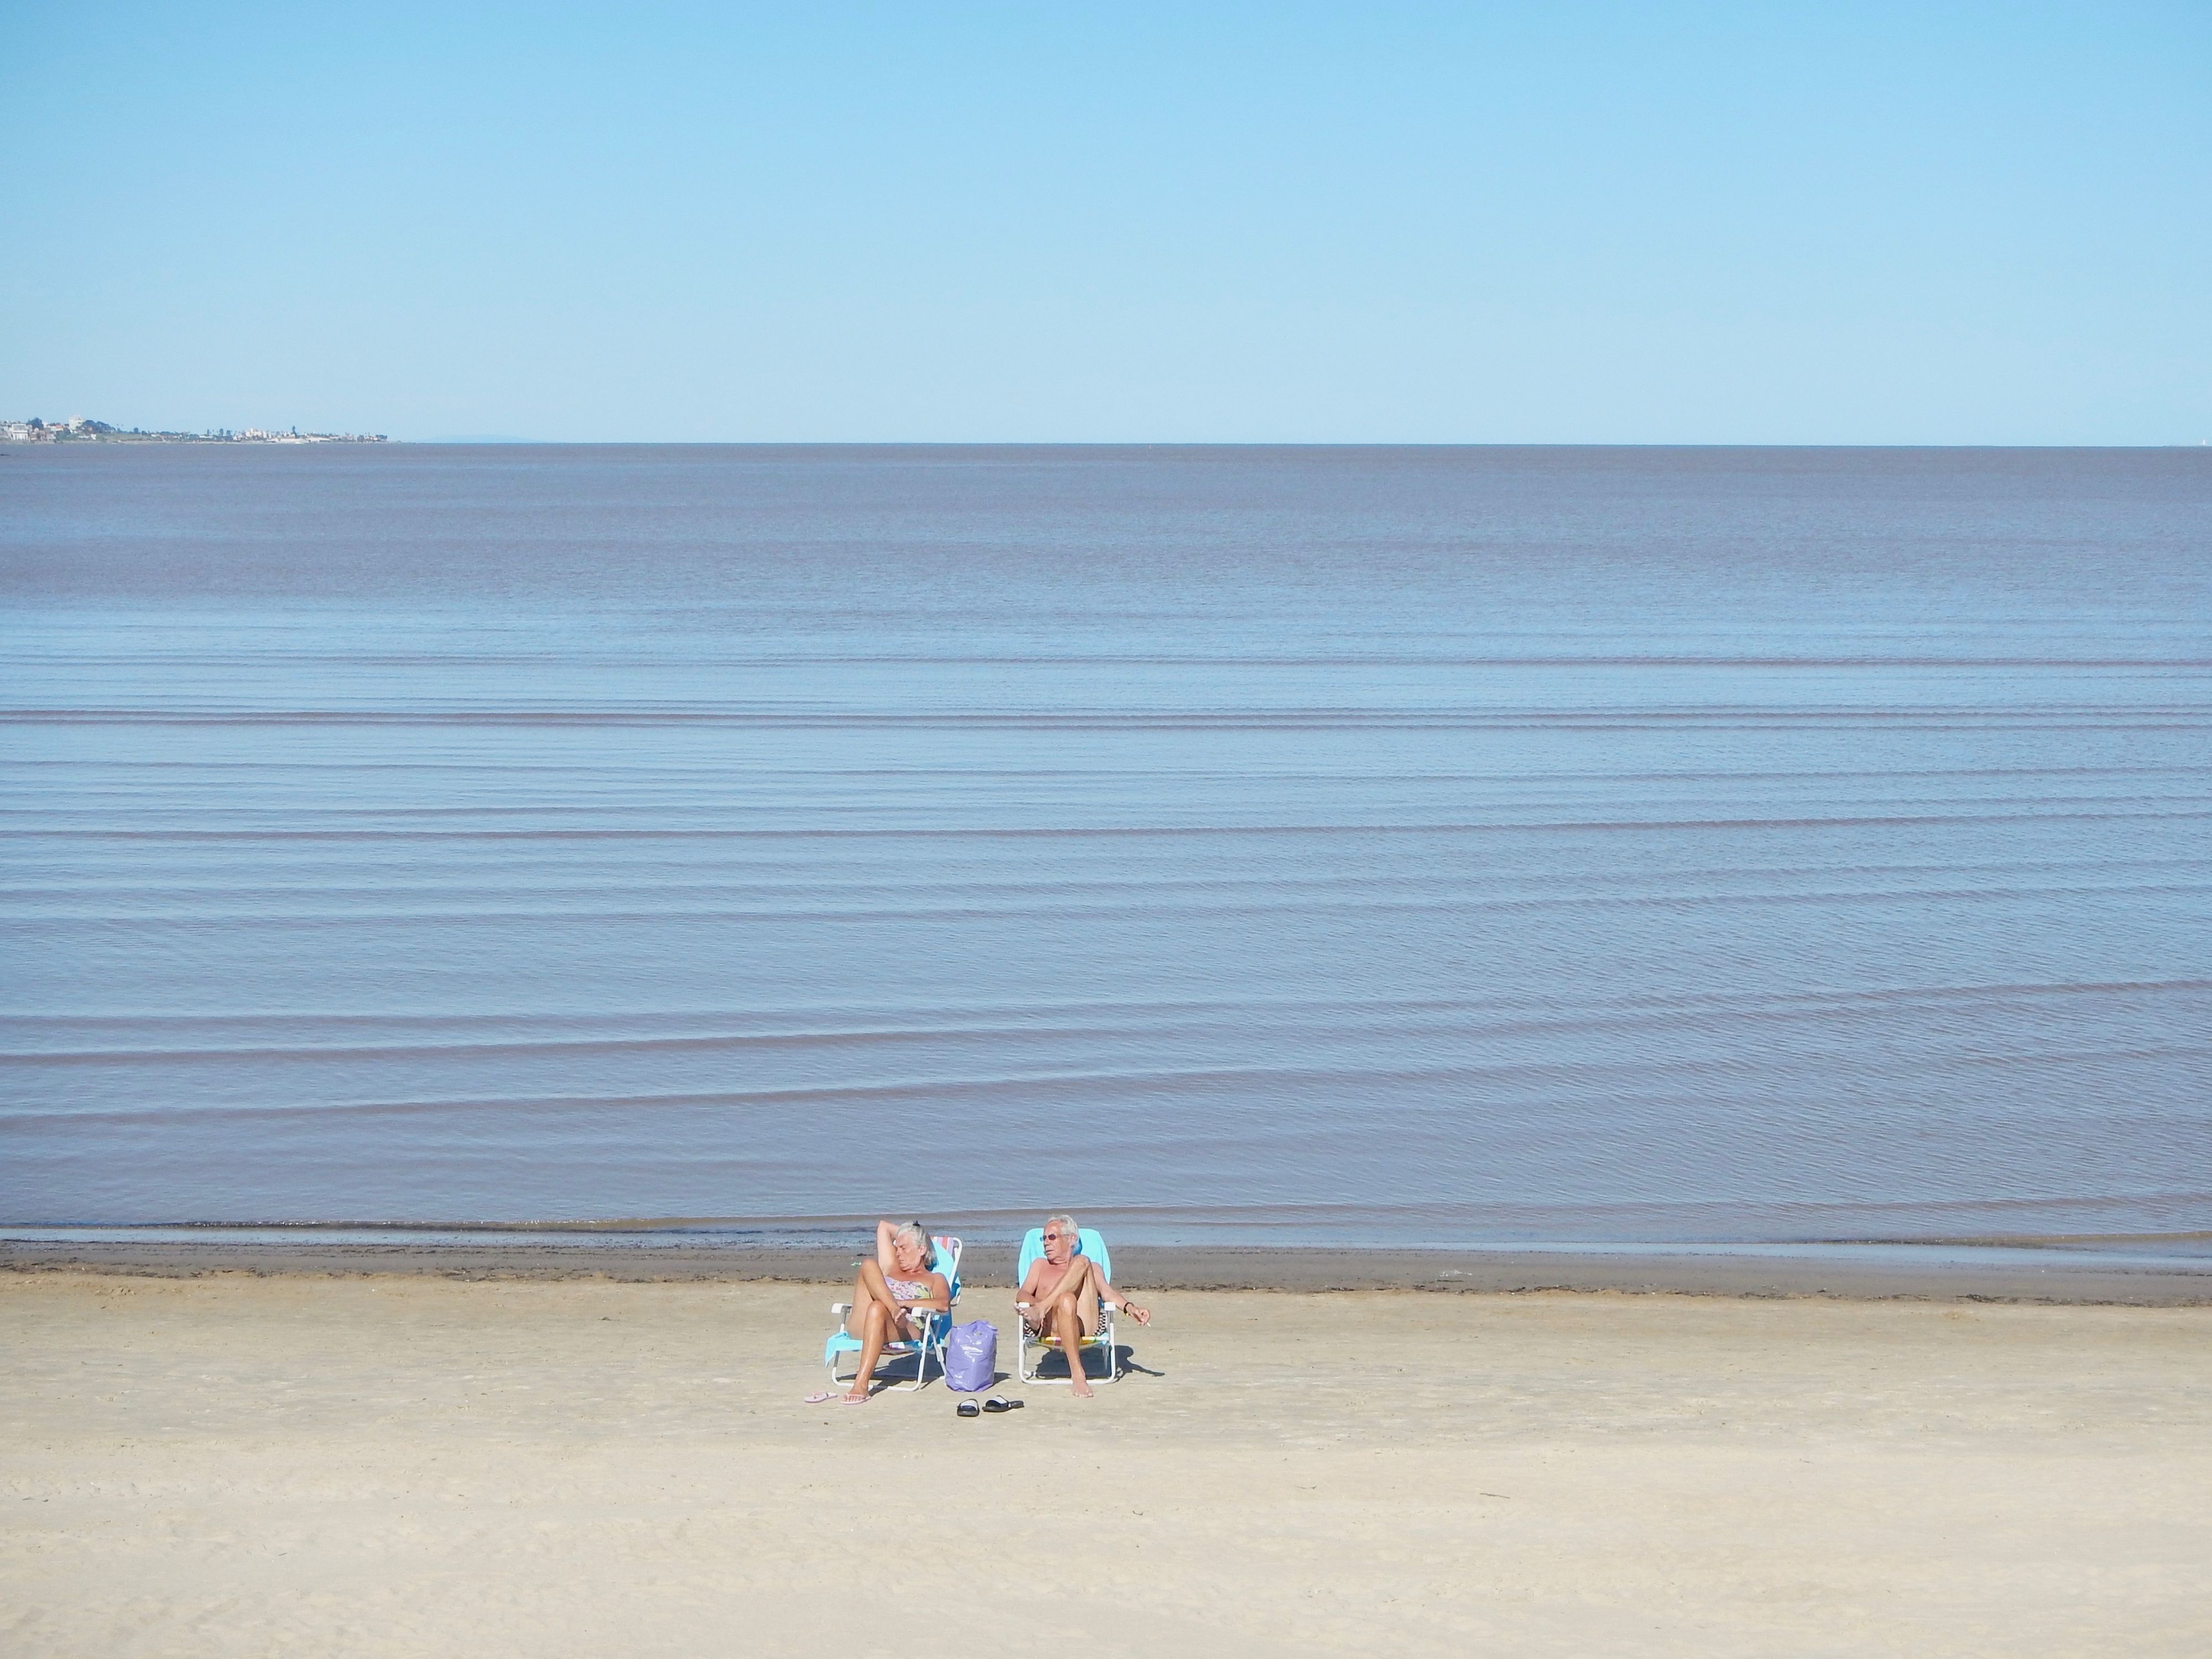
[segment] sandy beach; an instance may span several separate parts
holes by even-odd
[[[809,1407],[831,1286],[764,1282],[459,1281],[424,1275],[222,1274],[184,1279],[47,1270],[0,1277],[0,1397],[6,1401],[0,1644],[23,1655],[1009,1651],[1078,1632],[1090,1652],[2198,1655],[2212,1642],[2212,1309],[1559,1293],[1159,1291],[1129,1379],[1081,1405],[1062,1388],[1012,1389],[1023,1411],[961,1421],[941,1383],[849,1410]],[[962,1311],[1008,1325],[1003,1292],[975,1291]]]

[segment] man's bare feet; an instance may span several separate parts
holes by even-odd
[[[1083,1375],[1080,1367],[1076,1367],[1071,1378],[1072,1392],[1075,1398],[1086,1399],[1092,1398],[1094,1393]]]

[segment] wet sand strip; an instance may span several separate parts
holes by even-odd
[[[1469,1250],[1128,1245],[1115,1251],[1116,1277],[1125,1285],[1153,1289],[1298,1291],[1370,1290],[1497,1292],[1558,1291],[2167,1306],[2212,1304],[2212,1256],[2106,1264],[2070,1250],[2043,1266],[2015,1247],[1985,1262],[1960,1249],[1939,1261],[1900,1261],[1790,1254],[1674,1254],[1625,1247],[1618,1253],[1566,1253],[1504,1248]],[[851,1247],[609,1243],[320,1243],[311,1235],[274,1242],[0,1239],[0,1273],[85,1272],[173,1279],[223,1273],[270,1275],[415,1274],[471,1279],[842,1283],[858,1259]],[[1012,1284],[1013,1248],[979,1243],[969,1249],[963,1280],[978,1290]]]

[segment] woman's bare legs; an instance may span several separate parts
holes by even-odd
[[[879,1266],[872,1261],[865,1261],[856,1278],[854,1302],[845,1324],[848,1334],[859,1339],[863,1346],[859,1370],[846,1398],[854,1401],[868,1399],[872,1376],[884,1347],[890,1341],[910,1340],[903,1311],[886,1285]]]
[[[863,1344],[859,1367],[845,1398],[853,1402],[870,1398],[872,1378],[887,1340],[886,1334],[890,1316],[882,1304],[872,1300],[854,1310],[862,1328],[858,1334]]]
[[[857,1337],[864,1334],[859,1322],[871,1302],[880,1304],[895,1315],[902,1314],[905,1310],[890,1291],[880,1267],[872,1259],[861,1263],[856,1276],[852,1306],[847,1322],[848,1333]]]

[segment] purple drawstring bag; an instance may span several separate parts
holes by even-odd
[[[989,1389],[995,1380],[996,1329],[992,1323],[981,1320],[955,1327],[950,1334],[945,1352],[944,1364],[946,1384],[952,1390],[972,1393]]]

